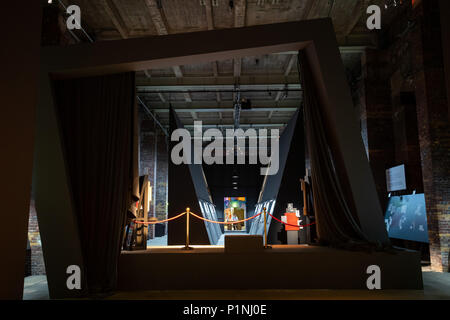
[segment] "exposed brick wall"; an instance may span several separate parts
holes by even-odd
[[[42,249],[39,229],[34,200],[32,199],[30,202],[30,207],[28,229],[28,237],[30,245],[31,253],[31,265],[30,267],[31,275],[46,275],[45,266]]]
[[[441,40],[439,8],[437,0],[429,0],[420,3],[414,10],[407,11],[396,19],[384,35],[384,47],[379,50],[367,50],[362,60],[362,80],[360,84],[358,106],[360,110],[361,130],[364,142],[366,146],[381,201],[385,203],[386,193],[384,168],[401,163],[406,164],[407,192],[425,192],[428,221],[430,257],[433,271],[449,271],[450,205],[450,135],[449,116]]]
[[[30,276],[32,275],[31,258],[31,249],[29,246],[29,242],[27,242],[26,256],[25,259],[25,277]]]
[[[168,150],[166,136],[154,121],[140,111],[139,118],[140,116],[140,175],[144,175],[147,174],[153,190],[151,206],[149,212],[149,216],[152,217],[156,216],[159,221],[167,218],[167,190],[168,168]],[[153,238],[154,234],[154,227],[149,229],[149,239]],[[155,143],[156,145],[156,153],[155,150]],[[156,172],[155,169],[155,163],[156,165]]]
[[[441,45],[440,20],[438,1],[434,0],[423,1],[416,11],[416,18],[419,23],[419,29],[415,36],[416,43],[414,47],[417,63],[422,67],[418,69],[415,78],[418,119],[419,137],[422,164],[423,180],[426,199],[431,263],[432,269],[436,271],[449,271],[450,227],[450,126],[449,122],[448,97],[445,85],[445,77],[443,65],[443,53]]]

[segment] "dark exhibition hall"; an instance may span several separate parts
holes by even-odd
[[[288,309],[287,301],[316,300],[368,300],[372,303],[389,300],[450,300],[450,0],[30,0],[1,2],[1,136],[1,238],[0,300],[23,304],[44,300],[114,304],[120,300],[145,302],[155,310],[164,307],[167,318],[284,319],[277,310]]]

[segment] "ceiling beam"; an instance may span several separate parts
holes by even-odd
[[[206,12],[207,24],[208,30],[213,30],[214,28],[213,16],[212,11],[212,7],[211,0],[205,0],[205,8]]]
[[[241,127],[250,128],[282,128],[287,125],[285,124],[287,123],[241,123],[240,125]],[[202,123],[202,125],[203,129],[216,128],[226,127],[227,128],[232,128],[235,126],[231,123],[219,124],[214,124]],[[185,124],[183,125],[185,129],[193,129],[195,125],[189,124]],[[168,124],[165,125],[168,126]]]
[[[176,78],[180,79],[183,78],[183,74],[181,70],[180,66],[173,66],[173,71],[176,77]]]
[[[182,113],[203,113],[207,112],[209,113],[214,112],[225,113],[229,112],[233,112],[235,110],[232,108],[175,108],[175,111]],[[274,111],[283,112],[294,112],[298,109],[294,107],[287,108],[279,107],[270,107],[266,108],[256,108],[241,110],[241,112],[276,112]],[[157,113],[168,113],[170,109],[166,108],[159,108],[155,109],[150,107],[149,109]]]
[[[150,70],[144,70],[144,73],[147,78],[151,78],[151,74]]]
[[[210,64],[212,64],[212,66],[214,78],[217,78],[219,75],[218,69],[218,65],[217,61],[214,61]]]
[[[138,93],[154,93],[172,91],[178,91],[182,92],[187,91],[207,92],[216,91],[234,91],[235,89],[234,85],[198,85],[178,85],[156,86],[150,86],[136,85]],[[244,85],[240,85],[240,91],[252,90],[265,91],[279,91],[283,92],[286,90],[301,90],[301,85],[298,83],[289,84],[283,83],[278,84],[266,84],[262,85],[256,84]]]
[[[145,0],[145,2],[149,11],[151,19],[155,27],[158,34],[159,35],[168,35],[168,29],[166,25],[164,17],[162,13],[158,7],[157,2],[156,0]],[[183,77],[183,75],[179,66],[173,66],[172,68],[177,78],[179,78]]]
[[[332,14],[335,4],[335,0],[329,0],[330,5],[329,10],[327,16],[330,17],[332,16]]]
[[[163,95],[162,93],[158,93],[158,95],[161,101],[164,103],[166,102],[166,100]]]
[[[159,35],[166,35],[168,34],[168,30],[164,21],[164,20],[163,16],[158,7],[157,2],[156,0],[145,0],[145,2],[149,11],[151,19],[155,27],[158,34]]]
[[[214,23],[211,0],[206,0],[205,3],[205,7],[207,20],[207,24],[208,30],[213,30],[214,28]],[[213,70],[213,74],[215,78],[219,76],[218,69],[218,65],[217,61],[212,61],[211,64]],[[220,102],[220,94],[218,91],[216,94],[216,99],[219,104]]]
[[[287,124],[285,123],[241,123],[240,126],[243,127],[272,127],[274,128],[279,127],[283,127]],[[233,127],[234,125],[230,123],[226,124],[202,124],[203,129],[204,128],[210,128],[229,127]],[[183,126],[186,128],[194,128],[194,125],[186,124]]]
[[[313,5],[315,0],[307,0],[307,2],[304,8],[303,16],[302,18],[303,20],[307,20],[311,11]]]
[[[233,69],[233,74],[235,79],[239,79],[241,75],[242,63],[242,62],[241,58],[234,58],[233,61],[234,62]]]
[[[292,54],[286,67],[284,72],[284,76],[287,77],[289,75],[296,60],[297,54]]]
[[[350,34],[355,27],[358,22],[360,21],[362,14],[364,10],[364,1],[357,1],[353,10],[352,15],[351,13],[351,18],[348,23],[347,30],[346,28],[345,34],[346,36]]]
[[[278,91],[276,96],[275,99],[276,102],[280,101],[281,98],[284,92],[282,91]]]
[[[185,98],[186,102],[191,103],[192,103],[192,99],[190,93],[188,91],[184,91],[183,94]]]
[[[186,86],[223,85],[235,85],[234,76],[226,76],[214,77],[210,76],[204,77],[187,77],[185,76],[181,78],[171,77],[156,77],[154,76],[150,78],[137,76],[136,85],[141,86]],[[239,82],[241,86],[250,85],[266,85],[289,84],[299,84],[299,78],[297,74],[284,76],[282,73],[278,75],[255,75],[249,76],[245,75],[241,76]]]
[[[245,26],[246,10],[247,5],[246,0],[235,0],[234,3],[234,8],[235,12],[234,19],[234,27],[236,28]]]
[[[171,100],[171,105],[176,109],[209,109],[228,108],[232,109],[234,106],[234,102],[231,100],[222,100],[219,106],[216,100],[202,101],[195,101],[192,103],[188,103],[184,100]],[[252,110],[257,111],[261,108],[275,108],[274,102],[271,98],[270,100],[252,100]],[[279,109],[282,108],[297,108],[301,103],[301,99],[286,99],[279,101],[276,107]],[[157,100],[149,99],[145,101],[147,101],[152,109],[167,109],[167,104],[161,101]],[[146,96],[145,94],[139,93],[139,95],[143,100]]]
[[[177,79],[181,79],[183,78],[183,74],[181,70],[180,66],[173,66],[173,70]],[[186,88],[184,88],[182,89],[186,102],[191,103],[192,103],[192,99],[190,94]]]
[[[284,72],[284,76],[287,78],[291,71],[293,66],[296,59],[297,54],[291,54],[291,55],[287,64]],[[276,102],[280,101],[280,100],[285,92],[286,91],[278,91],[276,96],[275,99]],[[284,87],[284,89],[288,88],[290,87],[286,84]],[[269,115],[269,119],[271,118],[272,114],[271,112]]]
[[[112,0],[101,0],[103,7],[111,20],[123,39],[127,39],[129,36],[127,28],[121,16],[119,11],[115,5]]]
[[[350,45],[348,46],[339,46],[339,51],[342,53],[363,53],[368,48],[375,48],[375,47],[364,45],[360,46],[356,46]],[[280,52],[274,53],[272,54],[290,55],[294,54],[298,54],[298,52],[296,51],[283,51],[285,52]]]
[[[234,28],[245,27],[246,7],[247,5],[246,0],[238,0],[234,2],[234,12],[235,10],[234,19]],[[233,59],[234,66],[233,67],[233,72],[235,79],[239,79],[241,74],[242,62],[241,58],[237,58]]]

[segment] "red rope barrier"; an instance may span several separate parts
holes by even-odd
[[[184,212],[174,217],[168,219],[157,221],[150,221],[144,222],[146,221],[139,221],[135,220],[133,221],[137,224],[155,224],[162,223],[177,219],[186,214],[186,212]]]
[[[229,222],[225,222],[210,220],[199,216],[191,212],[190,213],[190,214],[199,219],[213,223],[220,224],[235,224],[247,221],[255,218],[263,213],[264,212],[261,212],[253,216],[242,220]]]
[[[191,215],[199,219],[209,222],[219,224],[224,224],[224,225],[241,223],[255,218],[264,213],[262,212],[261,212],[251,217],[242,220],[226,222],[210,220],[190,212],[190,216]],[[171,218],[159,221],[149,221],[147,222],[135,220],[133,221],[137,224],[155,224],[162,223],[177,219],[186,214],[186,212],[184,212],[172,218]],[[305,227],[316,224],[315,223],[315,222],[305,225],[298,225],[290,224],[286,223],[270,214],[269,212],[266,213],[269,215],[275,220],[285,225],[295,227]]]
[[[315,222],[305,225],[298,225],[290,224],[286,223],[281,220],[278,219],[268,212],[267,212],[272,218],[281,223],[288,226],[297,227],[305,227],[315,224]]]

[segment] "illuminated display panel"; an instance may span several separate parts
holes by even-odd
[[[428,243],[428,238],[427,221],[425,199],[424,194],[413,194],[415,195],[394,196],[389,198],[389,202],[385,216],[385,222],[389,237],[394,238],[421,242]]]
[[[246,217],[246,197],[224,197],[224,221],[226,222],[244,220]],[[240,223],[231,224],[227,225],[224,225],[224,231],[246,231],[246,225],[245,221]]]

